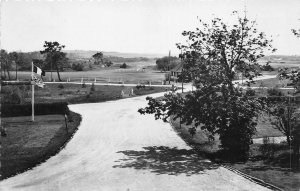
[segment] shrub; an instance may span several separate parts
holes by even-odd
[[[283,96],[284,94],[277,88],[270,88],[272,89],[268,89],[267,92],[269,96]]]
[[[4,87],[1,93],[2,93],[2,104],[20,104],[24,101],[25,97],[26,90],[21,91],[18,87],[6,87],[5,89]]]
[[[137,85],[136,88],[137,90],[141,89],[145,89],[145,85]]]
[[[95,87],[94,83],[92,83],[90,91],[93,92],[95,91]]]
[[[105,61],[105,65],[108,67],[109,67],[114,64],[110,61]]]
[[[66,102],[59,102],[55,103],[39,103],[34,105],[35,115],[41,115],[60,114],[69,114],[69,110],[68,105]],[[9,105],[2,105],[1,111],[2,113],[2,117],[7,117],[26,116],[30,116],[32,113],[32,105],[30,104],[22,104],[18,105],[16,104],[13,104]]]
[[[58,87],[59,89],[63,89],[64,88],[63,84],[59,84]]]
[[[261,70],[266,71],[274,71],[275,69],[270,65],[268,64],[271,62],[268,62],[264,65],[260,66]]]
[[[78,64],[74,63],[72,65],[72,69],[76,71],[83,71],[84,67],[82,63],[76,63]]]
[[[122,68],[127,68],[127,67],[126,63],[124,63],[119,67]]]
[[[246,90],[245,94],[248,96],[255,96],[255,92],[256,94],[255,90],[249,88],[249,89]]]

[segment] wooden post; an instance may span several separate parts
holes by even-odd
[[[181,73],[182,87],[182,94],[183,92],[183,68],[182,55],[182,49],[181,51],[181,59],[182,69]]]
[[[68,117],[65,113],[64,118],[65,116],[65,125],[67,133],[68,135]]]

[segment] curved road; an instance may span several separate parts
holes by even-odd
[[[70,109],[82,115],[83,119],[77,132],[72,139],[60,153],[52,157],[44,163],[26,172],[0,182],[0,191],[21,190],[38,191],[53,190],[57,191],[76,190],[122,190],[126,191],[157,190],[198,190],[261,190],[269,190],[252,182],[224,168],[210,162],[196,155],[173,130],[170,125],[159,120],[155,121],[153,115],[141,115],[137,112],[138,108],[146,106],[145,96],[137,97],[101,103],[70,105]],[[161,96],[160,92],[151,96]]]

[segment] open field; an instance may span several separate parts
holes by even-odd
[[[139,88],[139,90],[136,86],[130,87],[121,85],[117,86],[95,85],[93,90],[92,85],[70,84],[72,83],[64,84],[60,84],[53,83],[49,84],[46,84],[45,88],[41,88],[35,87],[35,103],[41,103],[62,102],[66,102],[74,104],[77,103],[85,103],[100,102],[119,99],[123,98],[121,97],[122,90],[127,98],[133,90],[134,95],[144,95],[153,93],[162,92],[169,90],[169,88],[163,87],[152,87],[146,86],[143,88]],[[31,103],[31,90],[29,85],[25,91],[21,95],[23,103]],[[9,92],[10,87],[5,85],[2,89],[3,94]],[[24,88],[21,85],[20,88]],[[10,99],[9,97],[6,99]],[[5,101],[4,99],[1,101]]]
[[[123,81],[126,83],[138,83],[138,81],[151,81],[153,82],[158,81],[161,85],[161,81],[165,78],[165,74],[152,69],[156,64],[154,59],[150,61],[146,61],[125,63],[129,66],[125,69],[120,68],[121,63],[116,63],[110,67],[102,68],[97,65],[93,65],[93,69],[86,71],[68,71],[60,72],[61,79],[64,81],[70,80],[71,81],[81,81],[82,77],[86,81],[94,81],[97,77],[97,81],[104,82],[110,81],[115,82]],[[18,80],[31,80],[31,71],[18,71]],[[46,76],[42,78],[45,81],[51,81],[51,72],[46,70]],[[56,81],[58,81],[57,72],[53,70],[52,74],[52,78]],[[15,78],[15,72],[11,71],[12,80]]]
[[[95,77],[98,82],[118,82],[123,81],[126,83],[135,83],[149,81],[156,82],[160,84],[163,79],[165,79],[165,73],[163,73],[156,71],[147,71],[147,68],[145,72],[141,71],[134,71],[131,69],[117,69],[115,70],[109,70],[89,71],[67,72],[60,72],[61,78],[63,81],[67,81],[70,77],[71,82],[75,81],[80,82],[83,77],[84,82],[85,81],[95,81]],[[18,75],[18,79],[21,80],[30,80],[31,74],[30,72],[19,72]],[[50,81],[51,77],[50,78],[51,74],[48,72],[45,77],[43,77],[44,81]],[[53,72],[53,79],[55,79],[55,81],[58,81],[57,74],[56,72]]]
[[[3,125],[6,129],[7,137],[1,137],[1,175],[0,179],[3,179],[25,171],[43,162],[55,154],[69,141],[76,131],[82,118],[78,114],[71,112],[72,121],[68,121],[68,133],[65,126],[65,118],[61,115],[49,115],[35,116],[35,121],[31,123],[31,116],[2,118]]]

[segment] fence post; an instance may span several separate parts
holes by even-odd
[[[65,125],[67,133],[68,135],[68,117],[65,113],[64,118],[65,116]]]

